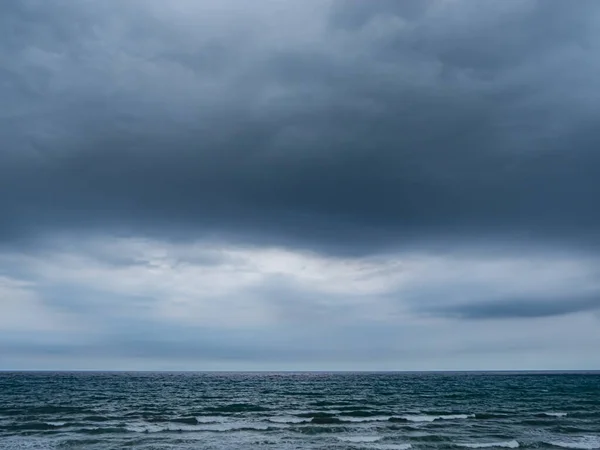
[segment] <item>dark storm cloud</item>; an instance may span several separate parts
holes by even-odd
[[[1,4],[2,29],[0,89],[4,105],[0,127],[0,234],[4,241],[29,238],[48,232],[94,229],[153,234],[169,237],[202,238],[216,233],[229,239],[313,247],[325,251],[365,252],[391,245],[438,240],[501,239],[535,239],[597,246],[600,242],[597,201],[600,134],[596,126],[599,86],[595,56],[600,40],[595,25],[600,6],[593,1],[566,2],[333,2],[330,8],[322,7],[329,28],[316,45],[298,44],[284,32],[276,48],[253,43],[264,32],[260,24],[247,23],[245,32],[187,35],[210,19],[199,17],[197,24],[173,23],[147,11],[144,2],[5,2]]]
[[[517,299],[499,300],[492,302],[481,302],[448,306],[449,305],[441,305],[428,312],[437,316],[462,319],[527,319],[560,316],[583,312],[600,310],[600,293],[595,291],[592,295],[581,297],[552,298],[551,294],[541,298],[529,297]]]

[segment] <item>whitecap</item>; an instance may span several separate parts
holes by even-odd
[[[4,437],[2,440],[2,448],[14,450],[30,450],[52,450],[56,448],[56,444],[54,442],[44,439],[38,438],[34,438],[30,436],[24,437],[18,436],[13,437]]]
[[[129,431],[141,433],[147,433],[170,432],[176,431],[191,432],[223,432],[244,430],[255,431],[265,431],[269,429],[269,426],[250,422],[234,422],[212,423],[205,423],[196,425],[182,424],[175,424],[171,423],[162,426],[143,422],[128,423],[125,428]]]
[[[566,438],[558,440],[550,441],[548,443],[554,446],[564,448],[585,450],[600,449],[600,437],[596,436],[583,436],[578,438]]]
[[[405,415],[400,418],[413,422],[432,422],[436,420],[454,420],[467,419],[475,416],[472,414],[449,414],[447,415]]]
[[[407,450],[412,449],[412,445],[407,443],[401,444],[381,444],[378,443],[370,445],[367,447],[374,450]]]
[[[569,414],[562,412],[544,412],[543,414],[547,416],[561,418],[561,417],[565,417]]]
[[[348,422],[358,422],[356,423],[367,422],[387,421],[392,418],[390,417],[392,416],[369,416],[367,417],[343,417],[339,418],[343,421]]]
[[[226,421],[226,418],[222,416],[198,416],[194,418],[196,419],[196,421],[201,424],[218,423],[222,423]]]
[[[130,423],[125,426],[125,429],[128,431],[140,433],[153,433],[158,432],[165,431],[165,428],[160,426],[148,423],[141,423],[137,422],[135,423]]]
[[[519,443],[515,439],[510,441],[495,442],[485,443],[461,443],[456,445],[463,447],[476,449],[487,448],[519,448]]]
[[[382,439],[382,436],[338,436],[337,439],[344,442],[353,443],[370,443],[378,441]]]
[[[226,422],[219,424],[207,424],[199,425],[195,427],[195,431],[208,431],[223,432],[244,430],[255,431],[267,431],[270,427],[266,425],[249,422]]]
[[[304,418],[288,416],[279,416],[277,417],[272,417],[268,418],[268,421],[275,423],[284,424],[292,424],[307,423],[311,421],[313,419],[309,418]]]

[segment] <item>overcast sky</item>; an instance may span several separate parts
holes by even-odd
[[[0,369],[312,370],[600,369],[600,3],[596,0],[260,0],[2,0],[0,10]]]

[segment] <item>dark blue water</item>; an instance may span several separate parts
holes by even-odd
[[[123,449],[400,449],[503,448],[600,448],[600,374],[393,374],[389,373],[371,374],[305,374],[91,373],[0,373],[0,449]]]

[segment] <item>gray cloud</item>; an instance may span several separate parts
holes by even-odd
[[[533,298],[529,297],[518,299],[514,299],[490,301],[481,300],[480,302],[455,305],[442,305],[428,312],[438,316],[462,319],[526,319],[552,317],[584,312],[600,310],[600,292],[594,292],[593,295],[572,298],[553,298],[551,294],[542,298]]]
[[[444,7],[438,2],[333,3],[318,45],[282,38],[278,47],[259,47],[261,29],[250,24],[238,35],[198,34],[192,44],[182,45],[183,34],[194,31],[184,22],[178,35],[173,24],[147,12],[142,3],[52,3],[4,2],[3,98],[8,98],[1,130],[5,143],[0,154],[0,228],[5,241],[55,230],[108,229],[193,238],[213,233],[247,242],[266,242],[336,251],[364,252],[393,245],[474,237],[519,240],[550,240],[558,244],[598,246],[600,218],[594,201],[600,186],[594,169],[600,162],[595,121],[598,103],[592,95],[597,89],[593,58],[599,37],[594,22],[600,9],[594,2],[583,1],[572,7],[553,2],[490,2],[476,7],[469,2],[455,2]]]
[[[0,99],[0,294],[22,300],[5,307],[8,318],[30,313],[47,334],[6,334],[5,358],[41,358],[44,353],[79,359],[84,349],[73,345],[73,336],[57,331],[73,318],[99,328],[80,342],[94,358],[205,359],[268,361],[389,360],[402,357],[418,365],[418,354],[439,358],[461,354],[474,368],[487,351],[551,351],[559,346],[543,326],[550,320],[572,321],[573,342],[582,347],[581,362],[598,335],[584,319],[599,308],[596,283],[600,222],[596,198],[600,192],[600,134],[595,123],[600,111],[598,65],[600,6],[596,0],[491,0],[486,2],[425,0],[263,2],[259,5],[235,0],[208,2],[144,0],[67,1],[0,1]],[[262,330],[208,329],[202,314],[227,322],[223,311],[268,322]],[[536,318],[538,341],[525,326],[510,343],[487,319],[513,324]],[[257,248],[288,249],[310,267],[308,276],[290,255],[263,255]],[[376,274],[343,264],[377,265]],[[222,249],[246,250],[243,261]],[[145,241],[147,246],[119,248],[133,240]],[[477,271],[496,257],[500,267]],[[488,337],[475,345],[471,333],[483,333]],[[385,266],[390,254],[403,265]],[[265,258],[261,267],[251,265],[252,258]],[[145,251],[166,251],[166,256],[146,255]],[[250,273],[253,283],[235,284]],[[185,321],[189,315],[201,321],[194,326]],[[117,244],[106,245],[107,236],[117,237]],[[280,274],[276,264],[294,269]],[[467,332],[455,332],[457,319]]]

